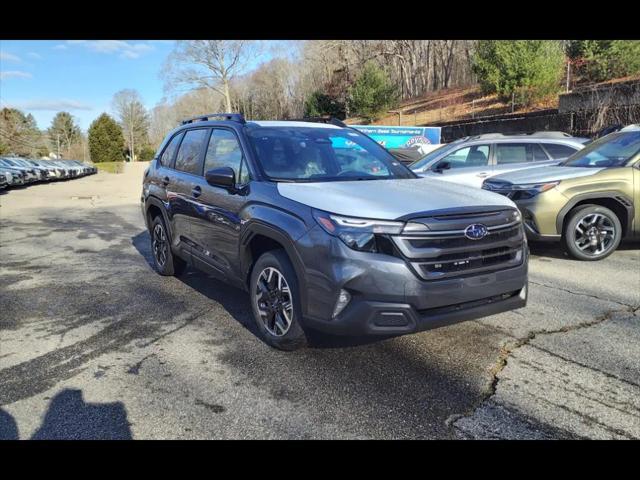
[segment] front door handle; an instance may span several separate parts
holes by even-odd
[[[198,198],[201,195],[202,191],[201,187],[197,185],[193,187],[192,191],[192,195],[194,198]]]
[[[482,173],[478,173],[477,176],[481,178],[485,178],[489,176],[489,173],[485,172],[480,172]]]
[[[165,176],[162,181],[163,185],[166,186],[170,183],[170,178],[167,176]]]

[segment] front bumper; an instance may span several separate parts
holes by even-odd
[[[423,310],[417,310],[411,304],[368,301],[357,301],[351,305],[333,322],[315,322],[313,326],[327,332],[343,335],[399,335],[419,332],[517,309],[526,306],[527,300],[527,285],[518,290],[477,300]]]
[[[307,305],[304,314],[304,324],[312,328],[338,335],[399,335],[426,330],[524,307],[527,301],[527,269],[528,251],[525,243],[523,261],[519,266],[438,280],[423,280],[414,273],[405,260],[393,256],[352,251],[337,238],[330,237],[329,244],[321,247],[318,236],[325,234],[313,228],[307,235],[297,242],[306,264]],[[340,289],[346,289],[351,295],[351,300],[340,314],[332,319],[332,314]],[[313,248],[312,258],[308,258],[304,249],[308,239]]]

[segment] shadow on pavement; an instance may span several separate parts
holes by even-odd
[[[250,300],[247,292],[231,286],[216,278],[193,268],[189,267],[182,275],[176,278],[191,288],[219,304],[238,322],[255,336],[261,339],[258,330],[254,323],[250,305]],[[367,336],[359,337],[330,335],[315,331],[307,331],[309,346],[313,348],[343,348],[376,343],[392,337],[388,336]],[[150,247],[150,234],[145,230],[132,238],[132,244],[145,259],[151,268],[154,268],[153,260]]]
[[[49,439],[86,440],[90,439],[113,440],[121,440],[132,439],[131,433],[124,404],[120,402],[93,404],[85,402],[81,391],[76,389],[65,389],[56,395],[51,401],[42,424],[31,438],[36,440]]]
[[[0,408],[0,440],[17,440],[19,437],[18,431],[17,424],[13,416],[4,410]]]

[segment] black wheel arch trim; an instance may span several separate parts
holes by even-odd
[[[172,243],[173,237],[173,233],[171,230],[171,224],[169,221],[164,203],[158,198],[153,196],[149,196],[145,201],[145,222],[149,225],[147,225],[150,229],[149,218],[149,210],[151,206],[158,207],[163,217],[165,228],[169,236],[170,246]]]
[[[259,220],[252,220],[246,224],[239,243],[240,250],[241,275],[247,280],[252,266],[256,259],[252,259],[249,245],[252,239],[257,235],[262,235],[283,245],[284,249],[292,263],[297,276],[298,284],[300,291],[300,297],[303,314],[306,314],[306,276],[304,264],[290,236],[283,230],[275,226],[267,224]]]
[[[577,204],[586,200],[591,200],[606,199],[615,201],[627,211],[626,228],[622,233],[623,237],[632,233],[632,229],[635,212],[633,201],[625,195],[616,191],[603,191],[601,192],[597,192],[581,194],[575,196],[562,208],[558,214],[556,221],[556,228],[558,233],[562,235],[565,218],[568,214]],[[627,204],[620,201],[620,199],[624,199]]]

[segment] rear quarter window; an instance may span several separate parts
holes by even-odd
[[[565,145],[557,144],[546,143],[542,145],[545,149],[553,159],[559,159],[566,158],[570,156],[577,151],[577,148],[573,148]]]

